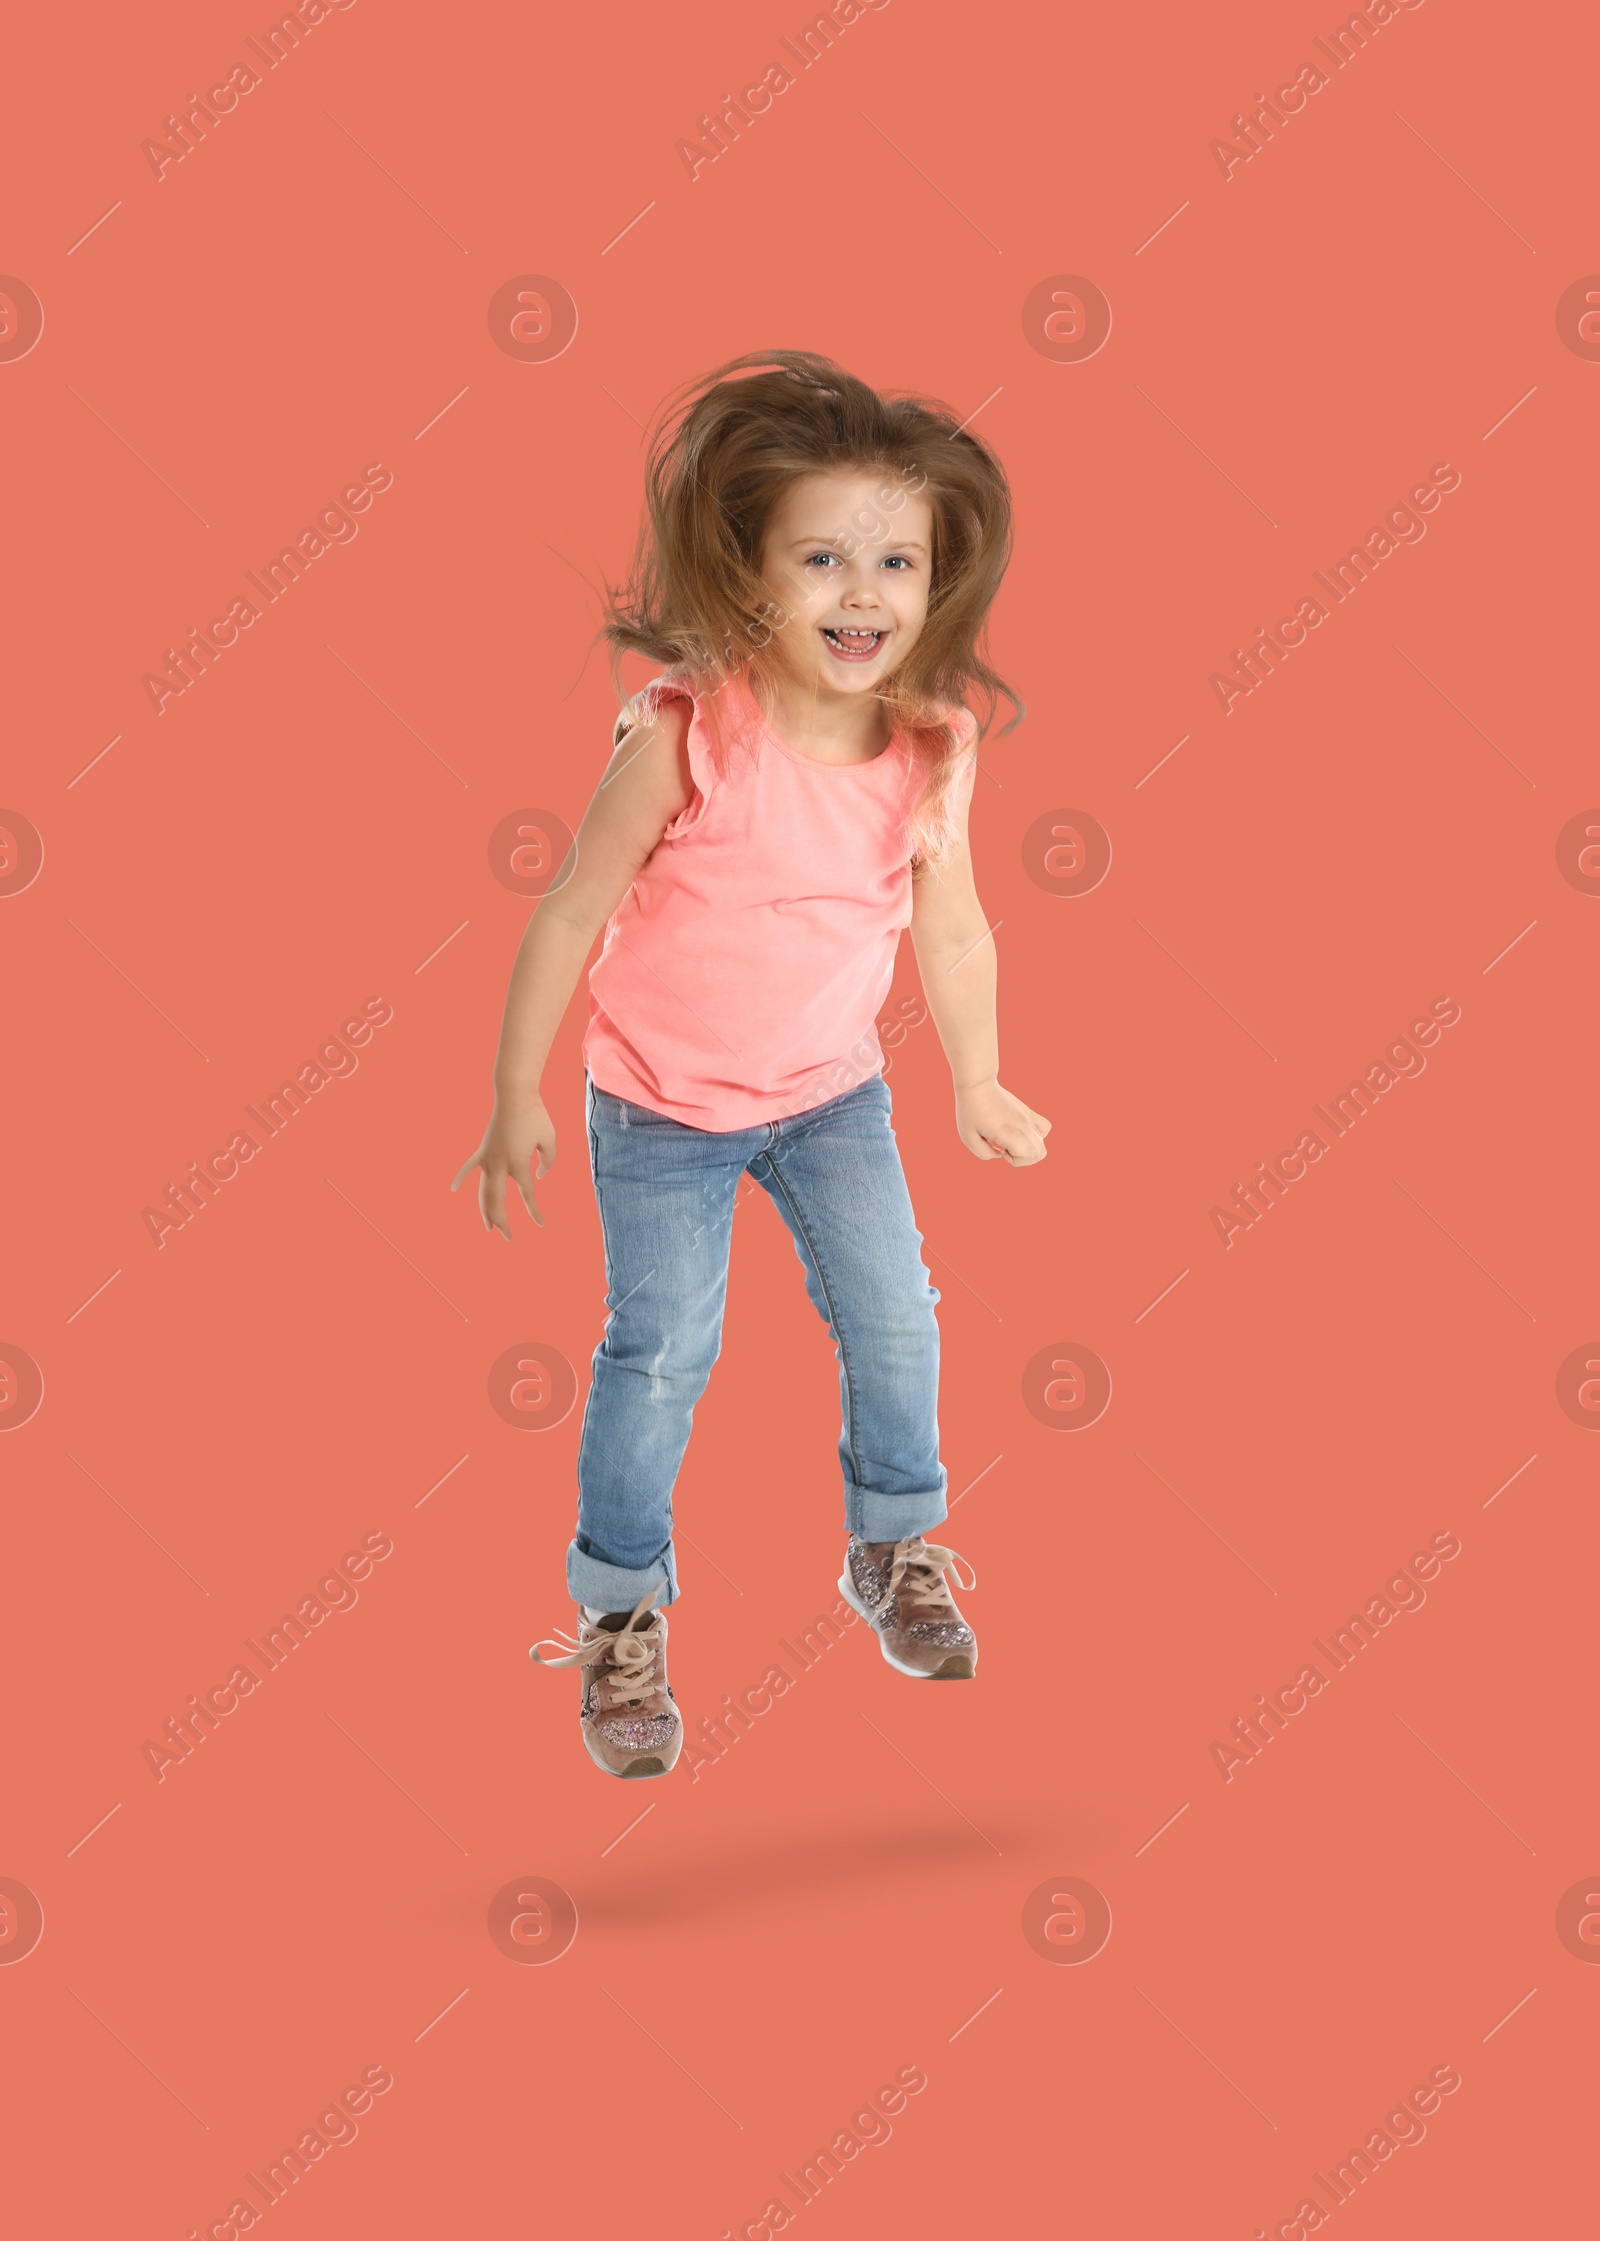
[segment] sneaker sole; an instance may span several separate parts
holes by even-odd
[[[882,1655],[894,1670],[911,1678],[946,1679],[975,1679],[976,1651],[953,1654],[934,1671],[910,1665],[893,1655],[883,1637],[872,1624],[871,1614],[855,1589],[847,1567],[839,1582],[841,1594],[862,1619],[866,1621],[878,1642]]]

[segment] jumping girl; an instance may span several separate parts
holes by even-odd
[[[846,1547],[840,1591],[875,1631],[888,1663],[911,1677],[973,1677],[977,1644],[946,1583],[958,1558],[924,1539],[948,1514],[936,1416],[939,1344],[932,1289],[896,1146],[875,1023],[906,927],[953,1079],[957,1133],[975,1157],[1023,1166],[1042,1160],[1050,1125],[998,1081],[995,948],[974,885],[966,832],[980,726],[966,700],[1021,706],[980,650],[1010,549],[1010,493],[996,458],[939,405],[874,390],[818,355],[780,350],[738,358],[687,390],[663,420],[647,464],[647,515],[630,584],[611,598],[605,634],[614,655],[646,655],[660,673],[622,709],[611,756],[561,873],[522,937],[507,994],[488,1130],[451,1188],[477,1168],[482,1221],[508,1237],[507,1178],[542,1227],[534,1186],[555,1161],[555,1134],[539,1085],[554,1034],[598,934],[584,1050],[590,1157],[605,1246],[608,1312],[581,1428],[577,1530],[566,1559],[577,1630],[546,1663],[580,1668],[582,1737],[595,1763],[621,1777],[664,1774],[679,1757],[683,1724],[667,1678],[665,1606],[677,1599],[671,1499],[697,1403],[719,1350],[735,1195],[746,1173],[768,1194],[794,1238],[810,1297],[834,1338],[840,1370]]]

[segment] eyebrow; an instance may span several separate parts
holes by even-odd
[[[834,548],[849,532],[799,537],[791,541],[791,550],[801,546]],[[885,550],[926,553],[927,547],[919,540],[899,539],[885,540]]]

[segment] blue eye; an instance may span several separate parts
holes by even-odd
[[[913,564],[907,556],[892,555],[886,557],[883,563],[885,567],[900,569],[910,568]]]
[[[811,565],[819,561],[827,562],[831,564],[837,561],[838,556],[829,552],[819,551],[809,556],[807,565]]]

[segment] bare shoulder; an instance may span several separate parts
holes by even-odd
[[[611,759],[600,783],[597,799],[616,788],[616,807],[626,802],[631,810],[668,823],[689,803],[694,790],[687,742],[694,709],[688,699],[675,695],[641,707],[637,701],[629,703],[616,721]]]

